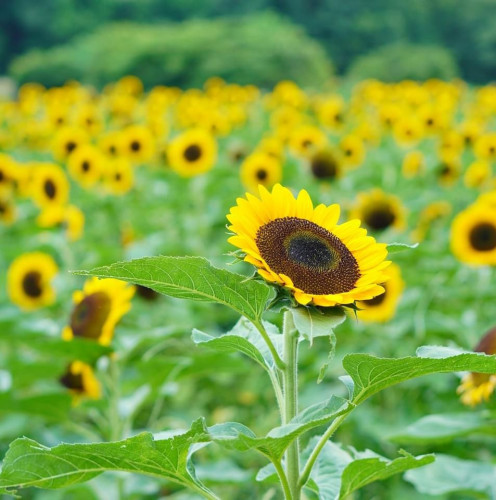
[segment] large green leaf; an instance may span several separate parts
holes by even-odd
[[[436,461],[424,468],[406,472],[405,479],[413,484],[420,493],[427,495],[439,495],[455,493],[471,493],[483,498],[496,499],[496,466],[490,463],[460,459],[452,456],[440,454],[436,454]]]
[[[496,373],[496,356],[490,356],[479,353],[471,353],[456,351],[449,348],[430,346],[418,348],[416,357],[408,357],[395,359],[381,358],[366,354],[349,354],[343,360],[343,366],[354,382],[354,391],[353,402],[358,404],[374,394],[388,387],[419,376],[444,372],[471,371],[485,373]]]
[[[404,444],[414,443],[417,444],[426,444],[444,442],[449,441],[455,438],[476,434],[496,434],[496,420],[490,417],[487,412],[476,413],[467,411],[465,412],[445,414],[429,415],[418,420],[407,427],[402,431],[390,437],[390,440]]]
[[[158,256],[131,260],[93,269],[89,271],[75,271],[75,274],[96,276],[102,278],[114,278],[148,287],[160,293],[174,297],[207,302],[217,302],[228,306],[253,321],[258,321],[264,311],[268,300],[272,294],[272,289],[262,282],[248,279],[247,277],[214,267],[207,259],[199,257],[182,257]]]
[[[432,462],[435,458],[431,455],[427,455],[416,457],[403,452],[403,456],[390,460],[370,451],[358,452],[353,449],[345,450],[340,446],[332,442],[328,441],[322,450],[315,464],[306,487],[318,494],[320,500],[336,500],[345,498],[353,492],[372,482],[385,479],[391,476],[413,468],[421,467]],[[303,458],[308,458],[318,439],[313,438],[303,453]]]
[[[240,352],[247,356],[265,369],[270,369],[274,368],[274,360],[266,343],[259,332],[252,323],[242,317],[235,326],[226,334],[216,337],[210,335],[195,329],[192,336],[193,341],[197,344],[204,345],[221,352]],[[264,321],[264,326],[272,341],[280,353],[282,348],[282,337],[279,333],[276,326]]]
[[[348,401],[338,397],[333,396],[327,401],[313,405],[302,411],[287,424],[273,429],[264,437],[258,437],[247,427],[239,423],[231,422],[215,425],[209,428],[209,432],[213,440],[226,447],[243,451],[255,448],[265,455],[272,459],[279,460],[292,442],[302,434],[314,428],[328,423],[336,417],[351,410],[351,406]]]
[[[5,457],[0,475],[0,489],[9,490],[32,486],[48,489],[56,489],[87,481],[106,471],[123,471],[144,474],[169,480],[200,492],[209,498],[217,498],[197,480],[190,458],[192,444],[210,441],[203,419],[199,419],[193,423],[189,431],[164,439],[155,439],[151,433],[143,433],[131,438],[117,442],[90,444],[63,444],[49,448],[27,438],[16,439],[11,445]]]

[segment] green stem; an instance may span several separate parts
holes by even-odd
[[[305,465],[302,473],[298,482],[300,488],[303,487],[308,480],[312,469],[320,453],[327,442],[336,430],[344,420],[351,411],[351,409],[349,412],[341,415],[334,420],[327,430],[321,437],[312,452],[307,461]]]
[[[280,370],[285,370],[285,363],[280,357],[275,347],[270,338],[261,321],[252,322],[262,336],[268,347],[270,351],[276,365]]]
[[[116,360],[111,356],[109,360],[109,373],[110,377],[109,392],[109,406],[108,410],[109,426],[109,441],[117,441],[122,439],[122,425],[119,413],[119,404],[120,394],[119,379],[120,377],[118,364]]]
[[[284,495],[285,500],[291,500],[292,496],[290,488],[287,477],[283,468],[280,461],[274,459],[273,464],[276,470],[283,489]]]
[[[296,415],[298,411],[298,395],[297,372],[298,344],[298,334],[295,328],[291,312],[287,310],[284,314],[283,330],[284,342],[283,356],[285,365],[283,373],[284,389],[284,415],[283,424],[289,423]],[[300,496],[300,487],[298,483],[299,473],[299,440],[295,439],[286,452],[286,469],[291,496],[292,500],[299,500]]]

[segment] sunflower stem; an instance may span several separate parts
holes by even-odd
[[[286,366],[284,361],[282,360],[277,351],[266,330],[261,321],[256,322],[252,322],[262,336],[268,347],[274,360],[276,367],[282,371],[284,371]]]
[[[294,324],[291,311],[285,311],[284,316],[283,326],[284,346],[283,355],[285,366],[283,371],[284,393],[284,413],[283,424],[288,424],[296,415],[298,411],[298,387],[297,378],[298,374],[297,370],[298,352],[298,334]],[[299,476],[299,440],[295,439],[286,452],[286,473],[292,500],[299,500],[300,496],[300,486],[298,482]]]

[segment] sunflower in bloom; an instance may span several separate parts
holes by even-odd
[[[120,149],[121,147],[120,133],[117,131],[109,131],[102,135],[98,141],[98,146],[101,151],[109,157],[113,158],[119,156],[121,153]]]
[[[379,189],[374,189],[371,191],[359,194],[357,202],[353,208],[350,215],[351,217],[360,219],[371,230],[377,232],[381,232],[389,228],[393,228],[401,231],[405,225],[405,210],[398,197],[385,193]]]
[[[421,122],[418,118],[410,116],[405,116],[396,121],[393,127],[393,134],[397,143],[402,146],[411,146],[417,143],[423,137],[423,126]]]
[[[416,177],[422,173],[424,169],[425,163],[423,154],[419,151],[411,151],[405,155],[402,165],[402,173],[404,177],[408,179]]]
[[[496,209],[491,207],[485,203],[476,203],[457,215],[452,223],[451,232],[451,249],[456,258],[465,263],[476,265],[496,265]]]
[[[304,305],[333,306],[339,304],[350,304],[358,300],[371,299],[385,291],[380,284],[388,280],[385,271],[390,262],[385,260],[387,255],[386,245],[377,243],[360,225],[360,220],[352,220],[341,225],[337,223],[340,213],[339,205],[326,206],[321,204],[314,208],[307,191],[301,190],[296,199],[288,188],[276,184],[270,192],[262,186],[258,187],[260,199],[248,193],[245,198],[239,198],[227,217],[231,224],[228,228],[235,234],[227,240],[245,254],[244,260],[256,266],[260,275],[265,279],[289,289],[297,302]]]
[[[496,387],[496,374],[488,374],[471,372],[464,376],[460,385],[457,390],[458,394],[461,394],[461,399],[462,403],[468,406],[474,406],[484,401],[488,401],[490,397],[493,393]],[[473,351],[492,355],[496,354],[496,328],[493,328],[482,338]]]
[[[282,170],[280,162],[272,156],[265,153],[255,152],[247,157],[243,162],[241,166],[240,173],[241,179],[244,186],[251,191],[256,192],[259,184],[269,188],[281,180]]]
[[[321,129],[315,126],[309,125],[301,125],[294,130],[289,137],[289,147],[297,156],[307,157],[313,153],[317,149],[319,149],[325,146],[327,142],[327,137]]]
[[[356,302],[358,310],[356,312],[358,318],[366,322],[388,322],[394,315],[404,287],[404,283],[401,276],[400,267],[393,262],[385,271],[389,278],[386,282],[381,284],[385,290],[383,293],[371,299]]]
[[[39,163],[34,167],[30,184],[30,189],[31,195],[36,204],[41,208],[57,205],[63,205],[68,202],[69,194],[69,182],[62,168],[55,164],[49,163]]]
[[[16,258],[11,264],[8,270],[7,277],[7,286],[10,300],[24,310],[33,310],[50,305],[55,301],[55,292],[51,285],[51,281],[58,272],[58,268],[54,260],[50,255],[40,252],[26,253]]]
[[[69,156],[68,163],[68,169],[72,177],[82,186],[86,188],[90,188],[98,182],[105,168],[105,158],[98,148],[89,143],[81,146],[73,153]]]
[[[89,142],[89,135],[84,129],[75,127],[64,127],[57,132],[54,138],[52,147],[54,156],[58,161],[64,161],[82,145]]]
[[[489,162],[482,160],[477,160],[469,165],[464,175],[464,183],[467,187],[472,188],[480,188],[490,180],[492,175],[491,166]]]
[[[135,291],[135,287],[116,279],[99,279],[95,277],[86,281],[82,291],[76,291],[73,295],[74,308],[71,315],[69,325],[63,328],[62,336],[64,340],[71,340],[75,337],[85,338],[99,343],[103,345],[110,345],[116,324],[131,308],[131,300]]]
[[[6,225],[11,225],[15,221],[17,213],[15,204],[9,190],[0,188],[0,222]]]
[[[151,160],[155,154],[156,148],[155,140],[152,133],[148,127],[139,125],[132,125],[124,129],[120,135],[120,145],[119,149],[125,157],[134,163],[140,164]]]
[[[217,158],[217,144],[214,138],[210,133],[203,129],[190,129],[173,139],[169,145],[167,156],[172,169],[182,176],[189,177],[201,174],[210,170],[213,166]]]
[[[11,158],[11,157],[3,153],[0,153],[0,188],[11,187],[16,179],[15,171],[16,172],[15,162]]]
[[[257,146],[256,150],[263,152],[275,158],[281,162],[284,158],[284,148],[282,143],[280,139],[274,136],[268,136],[263,138]]]
[[[496,132],[492,132],[480,136],[476,141],[474,145],[474,151],[477,158],[489,161],[493,161],[496,160]]]
[[[343,164],[349,167],[356,167],[360,166],[363,162],[365,158],[366,152],[364,144],[362,140],[358,136],[354,135],[349,135],[344,137],[341,141],[339,145],[342,153],[342,158]]]
[[[73,205],[64,206],[62,205],[55,205],[44,208],[37,218],[37,223],[40,228],[50,228],[60,226],[66,227],[66,236],[69,241],[77,241],[82,237],[85,219],[84,214],[77,206]]]
[[[62,385],[68,389],[74,398],[74,403],[77,404],[82,397],[87,397],[91,399],[101,399],[101,387],[99,382],[94,373],[93,368],[89,365],[80,361],[73,361],[68,366],[66,370],[59,380]]]
[[[445,187],[450,187],[456,182],[459,177],[460,173],[460,160],[458,154],[452,154],[444,153],[441,157],[441,161],[438,165],[435,171],[437,177],[440,184]]]
[[[132,187],[134,183],[134,177],[133,168],[130,162],[124,158],[115,158],[117,159],[110,160],[107,166],[104,177],[104,183],[108,191],[117,195],[122,195],[128,192]]]

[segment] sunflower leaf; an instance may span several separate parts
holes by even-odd
[[[200,257],[182,257],[158,256],[137,259],[126,262],[121,262],[87,271],[74,271],[74,274],[104,278],[113,278],[148,287],[157,292],[177,298],[208,302],[216,302],[230,307],[240,314],[253,321],[258,321],[265,310],[267,302],[271,297],[273,293],[272,289],[263,282],[247,279],[247,277],[214,267],[207,259]]]
[[[47,489],[56,489],[87,481],[106,471],[123,471],[143,474],[166,479],[193,489],[198,492],[207,493],[209,498],[218,498],[197,480],[190,458],[192,444],[210,442],[203,419],[197,419],[188,431],[165,439],[155,439],[151,433],[145,432],[131,438],[116,442],[87,444],[61,444],[52,448],[48,448],[29,438],[19,438],[12,443],[4,459],[0,477],[0,489],[26,488],[31,486]]]
[[[447,348],[435,346],[425,346],[417,349],[417,357],[408,357],[395,359],[381,358],[366,354],[348,354],[343,360],[343,366],[354,382],[354,390],[353,403],[358,404],[374,394],[390,386],[424,375],[462,371],[471,371],[485,373],[496,373],[496,356],[491,356],[479,353],[462,352]]]
[[[355,491],[372,482],[384,479],[407,470],[424,466],[434,461],[434,455],[426,455],[415,457],[402,451],[403,456],[390,460],[368,450],[359,453],[353,449],[345,450],[338,444],[328,441],[322,450],[310,475],[310,478],[305,487],[317,493],[321,500],[337,500],[345,498]],[[303,458],[307,459],[319,439],[315,436],[303,453]]]
[[[333,329],[340,324],[346,319],[346,315],[341,307],[336,307],[322,308],[306,307],[290,308],[296,328],[302,336],[312,344],[314,338],[324,336],[334,336]]]
[[[350,411],[354,407],[346,400],[333,395],[329,400],[311,406],[301,412],[287,424],[273,429],[264,437],[257,437],[250,429],[243,425],[235,422],[231,422],[215,425],[209,428],[209,432],[213,440],[226,448],[241,451],[256,449],[271,459],[280,460],[286,450],[293,441],[305,432],[321,425],[327,424],[336,417]]]
[[[427,495],[442,495],[458,493],[471,493],[484,498],[496,499],[496,466],[490,463],[477,461],[460,459],[452,456],[440,454],[436,454],[436,461],[424,468],[407,472],[404,477],[408,481],[421,493]]]
[[[419,245],[419,243],[410,244],[395,242],[387,245],[387,248],[388,254],[393,254],[417,248]]]
[[[485,412],[473,413],[475,412],[461,412],[459,413],[429,415],[421,418],[407,427],[401,432],[389,437],[390,440],[402,444],[427,444],[448,442],[456,438],[477,434],[490,435],[496,435],[496,420],[492,418]]]

